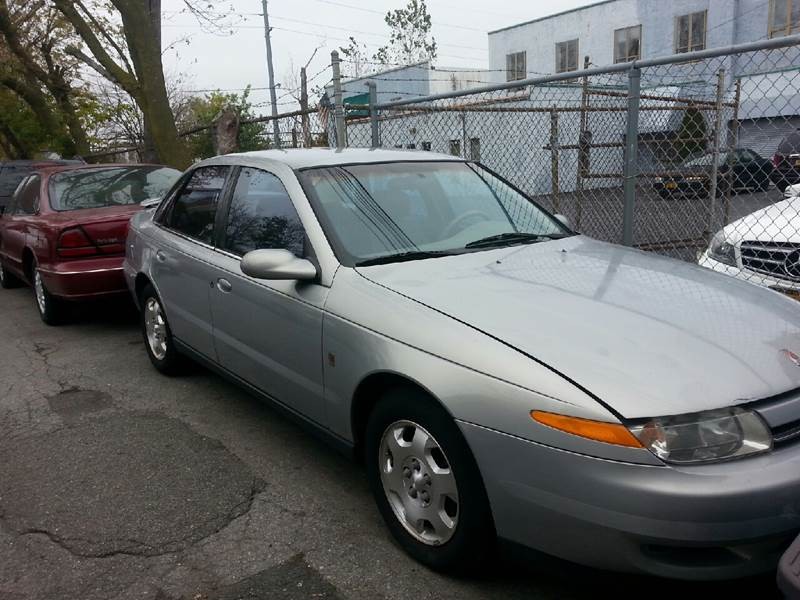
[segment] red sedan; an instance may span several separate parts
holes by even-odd
[[[131,216],[141,209],[141,201],[162,197],[180,176],[180,171],[157,165],[88,165],[79,167],[67,166],[38,169],[23,180],[0,218],[0,286],[6,289],[24,281],[35,289],[37,308],[45,324],[57,324],[62,318],[64,300],[83,300],[127,292],[122,269],[128,225]]]

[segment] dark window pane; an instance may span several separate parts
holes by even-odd
[[[677,29],[676,40],[677,41],[676,48],[676,52],[686,52],[689,44],[689,15],[685,15],[678,18],[676,25]]]
[[[179,232],[208,244],[212,244],[214,236],[214,225],[219,198],[222,191],[229,168],[224,166],[211,166],[197,169],[177,196],[168,211],[165,221],[167,226]]]
[[[15,214],[24,215],[31,215],[38,211],[41,181],[39,176],[32,176],[17,190],[16,199]]]
[[[706,11],[695,13],[691,16],[691,50],[695,51],[704,49],[705,43],[705,25]]]
[[[10,198],[24,178],[33,170],[27,166],[7,165],[0,168],[0,205],[3,205],[3,198]]]
[[[232,199],[226,227],[225,249],[239,255],[258,249],[287,249],[297,256],[304,256],[304,230],[289,196],[279,178],[269,173],[251,168],[243,168],[239,176],[235,191]]]

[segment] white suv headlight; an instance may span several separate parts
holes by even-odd
[[[736,266],[735,249],[734,245],[728,241],[722,230],[720,231],[713,237],[709,247],[709,257],[719,262],[721,262],[730,266]]]
[[[629,428],[642,445],[663,461],[675,464],[692,464],[718,461],[766,452],[772,449],[772,436],[770,430],[758,414],[752,411],[735,407],[683,415],[656,418]]]

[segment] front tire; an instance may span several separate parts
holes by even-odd
[[[492,554],[496,538],[489,502],[477,464],[453,418],[437,403],[420,391],[409,387],[401,387],[389,391],[381,398],[368,419],[365,442],[366,463],[369,482],[381,515],[398,543],[415,559],[433,569],[441,571],[464,572],[485,562]]]
[[[172,376],[181,373],[183,365],[183,358],[177,351],[161,300],[152,285],[146,285],[139,295],[140,311],[140,324],[148,357],[155,368],[163,374]]]
[[[63,300],[53,295],[47,290],[38,267],[34,265],[33,272],[33,286],[37,307],[40,317],[45,324],[52,326],[60,325],[63,321],[65,312]]]

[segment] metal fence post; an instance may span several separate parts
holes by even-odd
[[[331,52],[331,59],[333,76],[334,96],[334,117],[335,123],[336,145],[337,149],[345,148],[346,144],[345,119],[340,71],[340,61],[338,52],[335,50]]]
[[[373,80],[366,83],[368,90],[369,114],[371,129],[371,147],[374,148],[380,147],[380,137],[378,115],[376,107],[377,101],[377,85]]]
[[[550,113],[550,139],[551,163],[551,176],[552,198],[553,209],[556,213],[560,212],[558,196],[560,191],[559,168],[558,113],[554,107]]]
[[[628,73],[627,123],[625,139],[623,184],[624,188],[624,198],[622,244],[629,246],[633,245],[633,234],[635,199],[637,179],[638,139],[638,128],[640,97],[640,85],[641,73],[639,67],[632,67]]]
[[[708,227],[706,232],[706,236],[709,240],[715,229],[714,222],[716,214],[716,199],[718,187],[719,159],[721,139],[722,115],[724,93],[725,69],[721,68],[718,72],[718,78],[716,91],[715,120],[713,135],[712,160],[711,167],[709,191],[710,206]]]

